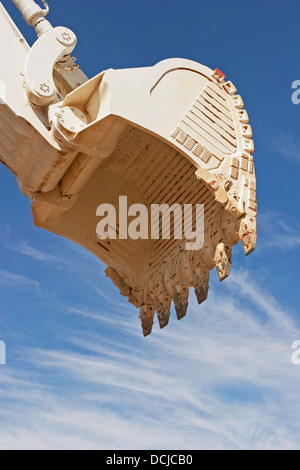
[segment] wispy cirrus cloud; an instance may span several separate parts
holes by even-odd
[[[11,397],[0,414],[1,421],[0,440],[2,448],[38,448],[135,449],[254,448],[258,449],[299,448],[300,436],[298,422],[300,411],[300,390],[299,369],[291,363],[291,343],[300,333],[290,317],[271,295],[262,296],[262,289],[250,275],[234,271],[225,297],[220,297],[212,290],[209,301],[200,307],[191,296],[189,316],[179,324],[174,318],[166,330],[160,331],[156,323],[152,337],[142,339],[135,313],[115,311],[106,316],[100,306],[99,312],[70,307],[70,311],[82,320],[82,329],[61,331],[62,336],[69,338],[69,347],[62,349],[28,349],[23,352],[24,361],[41,371],[49,378],[55,376],[55,383],[62,381],[61,387],[45,383],[40,387],[36,378],[32,381],[25,375],[20,384],[13,370],[8,381],[4,381],[1,388],[2,398]],[[257,309],[263,314],[265,320],[261,321]]]
[[[101,262],[93,255],[75,243],[65,239],[57,238],[55,243],[51,247],[47,246],[45,250],[38,249],[24,240],[19,240],[13,239],[9,226],[5,226],[5,245],[6,249],[31,260],[46,265],[50,267],[54,266],[56,270],[60,271],[62,270],[70,274],[73,273],[78,273],[82,274],[82,272],[90,273],[92,268],[96,268],[102,267]]]
[[[300,140],[292,131],[288,130],[284,130],[276,131],[272,130],[267,134],[267,138],[279,154],[288,159],[300,163]]]
[[[73,268],[73,264],[67,260],[62,256],[57,256],[48,252],[40,250],[31,246],[25,241],[20,241],[16,243],[9,242],[6,243],[6,247],[11,250],[21,255],[25,255],[27,257],[32,258],[32,259],[43,263],[52,264],[56,265],[58,268],[63,267],[68,269]]]
[[[293,223],[282,215],[275,211],[265,208],[261,208],[259,215],[259,231],[263,238],[263,243],[264,247],[282,250],[282,251],[295,249],[300,246],[300,223],[295,216]]]
[[[30,278],[31,277],[21,275],[4,270],[0,270],[0,275],[1,283],[4,284],[8,285],[14,288],[19,288],[26,289],[31,288],[40,289],[40,286],[41,287],[39,282],[35,280]]]

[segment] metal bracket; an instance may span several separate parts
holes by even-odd
[[[68,57],[76,46],[77,40],[76,36],[70,29],[62,27],[56,27],[46,33],[38,39],[32,47],[27,57],[25,68],[25,88],[28,99],[33,104],[41,107],[50,105],[56,96],[56,89],[53,77],[53,69],[56,63],[60,61],[63,57]]]

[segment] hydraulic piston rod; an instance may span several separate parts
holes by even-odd
[[[12,0],[15,5],[20,11],[22,13],[23,17],[27,23],[35,28],[36,33],[40,36],[44,34],[48,31],[52,29],[52,26],[49,21],[44,18],[49,13],[49,8],[45,0],[41,0],[46,9],[42,9],[34,0]]]

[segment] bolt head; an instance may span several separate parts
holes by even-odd
[[[67,28],[58,28],[56,35],[57,40],[62,44],[66,46],[73,46],[77,41],[76,35],[69,29]]]
[[[41,97],[46,98],[50,98],[54,97],[56,91],[53,85],[49,80],[45,80],[41,78],[35,80],[33,86],[35,92]]]
[[[215,179],[214,181],[213,179],[209,181],[209,183],[212,189],[216,191],[219,189],[219,184]]]

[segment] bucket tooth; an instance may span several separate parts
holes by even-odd
[[[229,260],[223,260],[216,266],[219,277],[219,280],[222,281],[226,279],[230,275],[231,263],[230,264]]]
[[[156,310],[159,323],[161,329],[168,325],[170,316],[171,300],[171,298],[166,294],[162,294],[157,297],[157,299]]]
[[[215,253],[215,262],[217,271],[219,276],[219,280],[222,281],[226,279],[230,274],[231,264],[231,259],[232,247],[228,244],[222,242],[217,245]]]
[[[242,221],[240,225],[239,237],[240,237],[244,252],[246,256],[247,256],[255,250],[257,241],[257,226],[256,217],[254,217],[246,216]]]
[[[168,325],[170,316],[170,310],[162,309],[164,308],[157,307],[157,314],[159,322],[160,328],[162,329]]]
[[[188,303],[189,291],[189,287],[186,285],[180,285],[175,287],[173,297],[175,309],[177,315],[177,319],[179,320],[183,318],[187,313]]]
[[[247,233],[242,237],[241,241],[245,255],[247,256],[251,253],[256,249],[257,238],[257,234],[254,232],[249,232],[251,233]]]
[[[203,303],[207,298],[208,297],[209,283],[209,271],[207,268],[203,267],[198,267],[194,269],[193,276],[193,283],[198,303],[199,304]]]
[[[175,303],[175,308],[178,321],[179,320],[186,316],[187,312],[188,304],[188,302],[184,301],[186,302],[181,302]]]
[[[149,336],[147,335],[151,334],[154,321],[155,307],[151,305],[143,305],[140,309],[140,314],[139,319],[140,317],[144,337]]]
[[[209,286],[199,285],[195,287],[195,292],[197,299],[199,305],[203,303],[206,299],[207,301]]]

